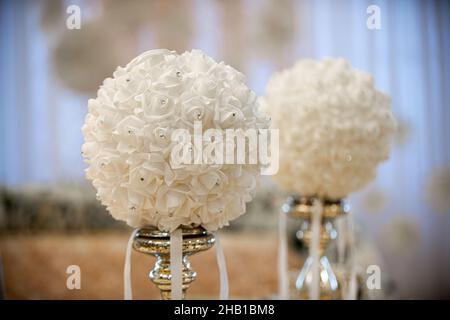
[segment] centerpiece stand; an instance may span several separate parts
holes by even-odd
[[[170,233],[162,231],[152,227],[146,227],[138,230],[135,235],[133,241],[133,247],[136,251],[156,257],[156,262],[154,268],[150,271],[149,276],[152,282],[156,284],[160,291],[162,300],[171,300],[171,281],[170,258]],[[190,286],[192,282],[196,279],[197,273],[193,270],[189,261],[188,257],[202,251],[207,250],[213,246],[215,242],[215,236],[201,227],[182,227],[182,296],[185,300],[186,291]]]
[[[322,202],[322,210],[320,218],[320,227],[318,251],[319,259],[319,299],[342,299],[342,282],[333,270],[329,260],[325,253],[329,243],[337,237],[337,231],[334,225],[336,219],[348,213],[348,206],[343,199],[334,200],[315,197],[295,196],[288,198],[283,211],[294,219],[301,219],[302,223],[300,229],[296,232],[296,236],[299,240],[303,241],[309,249],[313,238],[312,227],[313,208],[316,200]],[[295,282],[296,296],[301,299],[309,299],[312,285],[314,280],[313,271],[313,256],[308,256]]]

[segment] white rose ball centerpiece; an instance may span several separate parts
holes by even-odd
[[[326,59],[321,61],[301,60],[292,68],[276,74],[270,80],[263,101],[263,107],[272,118],[272,125],[280,130],[280,170],[275,177],[284,189],[306,196],[317,196],[334,199],[339,199],[363,187],[375,177],[378,164],[388,158],[391,140],[395,129],[395,121],[391,110],[389,97],[375,88],[372,77],[368,74],[354,69],[344,59]]]
[[[89,110],[82,130],[85,138],[82,153],[88,165],[87,175],[97,190],[98,198],[115,218],[126,222],[133,227],[148,225],[155,226],[162,230],[171,231],[182,225],[200,225],[213,232],[245,212],[245,204],[252,199],[259,171],[259,165],[243,164],[226,164],[222,165],[190,164],[174,166],[171,162],[171,152],[176,143],[171,137],[174,130],[185,129],[193,133],[194,121],[200,121],[204,131],[210,128],[221,130],[230,129],[268,128],[268,120],[257,112],[257,97],[245,84],[243,75],[228,65],[216,62],[199,51],[186,52],[180,55],[168,50],[151,50],[140,55],[123,68],[119,66],[111,78],[106,79],[98,91],[98,98],[89,100]]]
[[[309,256],[296,282],[296,293],[299,297],[317,299],[328,298],[338,299],[345,297],[354,298],[356,290],[350,289],[349,293],[341,292],[343,285],[336,277],[325,253],[329,241],[335,238],[338,232],[330,222],[348,213],[348,207],[342,199],[352,192],[359,190],[375,178],[377,166],[389,156],[390,143],[395,129],[395,122],[390,105],[390,98],[375,88],[372,77],[368,74],[354,69],[344,59],[326,59],[321,61],[307,60],[300,60],[291,68],[275,74],[269,82],[262,103],[264,109],[272,118],[272,124],[275,129],[279,129],[280,139],[280,160],[278,174],[274,177],[283,189],[294,194],[283,207],[283,214],[280,215],[279,234],[286,234],[286,214],[294,218],[300,218],[309,223],[302,225],[301,239],[309,248]],[[281,235],[279,260],[280,270],[280,297],[289,297],[287,274],[286,237]],[[354,273],[347,288],[356,288]]]
[[[111,78],[107,78],[99,89],[96,98],[89,100],[89,108],[82,131],[86,140],[81,151],[88,166],[86,173],[97,190],[97,197],[114,217],[137,229],[129,240],[124,271],[125,299],[131,299],[130,264],[130,251],[133,246],[137,251],[157,256],[156,266],[150,273],[151,280],[159,287],[163,299],[181,299],[196,275],[187,260],[187,256],[207,249],[217,242],[217,256],[221,278],[221,298],[227,298],[228,291],[225,263],[217,237],[206,231],[216,231],[244,213],[248,202],[252,199],[261,167],[258,163],[219,162],[211,161],[219,153],[225,153],[219,146],[218,135],[207,136],[202,133],[212,129],[219,135],[229,130],[254,130],[267,129],[270,123],[266,117],[258,113],[257,97],[245,84],[243,74],[222,62],[218,63],[211,58],[196,50],[179,55],[172,51],[162,49],[144,52],[124,67],[118,67]],[[200,136],[200,144],[184,141],[182,147],[193,161],[176,161],[180,144],[179,135],[181,131],[195,140]],[[208,154],[201,150],[215,150]],[[249,151],[246,147],[246,159]]]

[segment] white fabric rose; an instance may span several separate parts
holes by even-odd
[[[209,230],[216,230],[244,213],[246,204],[253,197],[260,165],[220,165],[190,164],[172,165],[169,154],[176,143],[170,140],[174,129],[186,129],[193,135],[194,121],[202,121],[203,132],[210,128],[222,130],[229,128],[245,130],[249,129],[268,128],[268,119],[258,113],[256,96],[245,84],[243,75],[229,66],[216,62],[199,51],[186,52],[181,55],[162,49],[148,51],[135,58],[125,67],[118,67],[111,78],[106,79],[98,91],[97,98],[89,100],[89,110],[82,129],[85,139],[82,151],[88,166],[86,173],[97,190],[97,197],[116,219],[124,220],[133,227],[152,225],[169,232],[181,225],[201,225]]]
[[[344,59],[326,59],[322,61],[304,60],[297,62],[293,68],[275,74],[269,82],[262,104],[266,112],[271,115],[273,127],[280,129],[280,168],[276,178],[284,189],[304,195],[316,195],[333,198],[341,198],[363,187],[375,177],[377,165],[388,158],[391,138],[396,124],[391,110],[389,97],[376,89],[370,75],[354,69]]]

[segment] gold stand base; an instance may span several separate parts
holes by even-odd
[[[343,200],[332,200],[315,197],[290,197],[284,207],[285,213],[294,218],[302,219],[305,223],[305,228],[298,230],[296,234],[298,239],[303,241],[309,248],[312,238],[312,234],[311,225],[314,202],[317,200],[322,202],[323,208],[321,214],[319,252],[320,259],[319,264],[319,298],[324,300],[333,299],[342,299],[342,282],[335,274],[328,259],[324,253],[330,241],[336,238],[337,232],[334,228],[333,223],[336,218],[342,216],[348,212],[348,207]],[[309,299],[309,293],[313,282],[312,265],[312,257],[308,257],[296,280],[295,286],[296,290],[294,296],[300,299]]]
[[[170,233],[161,231],[153,227],[139,229],[134,237],[133,248],[137,251],[142,253],[149,254],[157,258],[154,268],[149,273],[150,280],[157,285],[160,291],[163,300],[171,300],[171,282],[170,259]],[[197,273],[191,267],[188,257],[199,252],[204,251],[210,248],[214,245],[215,240],[214,236],[201,227],[188,228],[182,227],[182,234],[183,238],[182,243],[182,250],[183,254],[182,261],[183,265],[182,270],[182,280],[183,300],[185,297],[186,291],[192,282],[196,279]]]

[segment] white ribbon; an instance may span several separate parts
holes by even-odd
[[[357,284],[357,273],[356,266],[352,264],[350,274],[350,279],[348,287],[346,296],[346,300],[356,300],[357,296],[358,287]]]
[[[278,243],[279,247],[278,254],[278,268],[279,290],[279,299],[284,300],[289,299],[288,274],[287,261],[287,234],[286,236],[287,228],[287,220],[285,212],[281,211],[279,215],[278,228]]]
[[[181,228],[178,228],[170,233],[170,260],[171,282],[171,300],[182,300],[182,238],[182,232]]]
[[[337,218],[336,223],[337,235],[338,233],[337,243],[338,263],[343,264],[345,263],[345,259],[347,246],[347,239],[348,241],[347,235],[348,229],[347,218],[348,217],[345,216]]]
[[[311,228],[312,236],[309,253],[312,259],[312,266],[311,264],[312,272],[312,283],[310,287],[310,299],[314,300],[318,300],[320,297],[320,259],[319,255],[320,237],[321,218],[323,206],[321,200],[316,199],[313,203],[312,210],[312,219]]]
[[[225,258],[224,254],[223,249],[220,242],[219,232],[215,232],[216,252],[216,258],[218,266],[219,271],[220,285],[220,299],[223,300],[228,300],[229,296],[229,289],[228,276]]]
[[[132,300],[132,296],[131,275],[131,256],[133,241],[138,229],[135,229],[131,234],[127,245],[125,258],[124,269],[124,300]]]
[[[358,287],[357,282],[357,271],[356,260],[355,247],[354,234],[353,221],[350,211],[347,217],[347,230],[349,239],[350,263],[350,267],[351,269],[350,274],[350,278],[347,295],[346,300],[356,300],[357,296]]]

